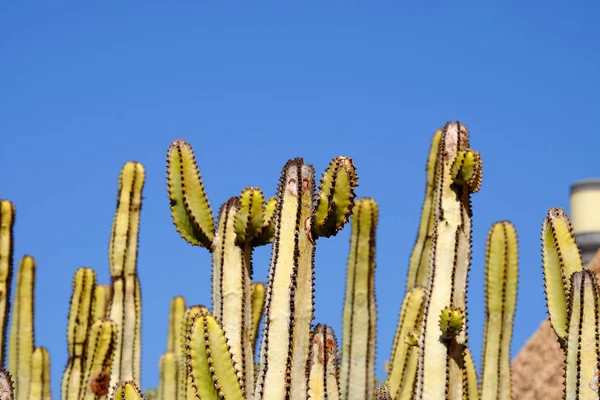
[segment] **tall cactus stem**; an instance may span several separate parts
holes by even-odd
[[[352,229],[350,251],[348,262],[345,301],[343,316],[343,327],[342,362],[340,382],[342,399],[373,398],[375,389],[375,359],[376,325],[377,319],[374,284],[375,276],[375,251],[376,229],[378,221],[378,205],[373,199],[363,198],[357,200],[354,209],[352,220]]]
[[[488,235],[486,257],[486,318],[484,332],[484,341],[482,367],[482,374],[481,397],[485,399],[511,400],[510,348],[517,294],[518,272],[518,246],[516,230],[510,222],[503,221],[493,225]]]
[[[115,355],[113,362],[111,381],[111,386],[122,380],[133,381],[140,385],[141,331],[141,293],[137,270],[137,258],[140,215],[145,172],[141,163],[129,162],[124,165],[120,176],[117,208],[114,219],[109,251],[110,268],[112,285],[111,289],[112,295],[108,317],[117,324],[118,334]]]
[[[253,352],[255,350],[258,337],[259,333],[259,328],[261,319],[264,313],[264,308],[266,293],[266,288],[265,283],[257,282],[252,284],[251,298],[252,306],[252,338],[251,336]]]
[[[0,200],[0,367],[4,366],[6,361],[6,340],[8,325],[8,320],[10,309],[11,284],[13,271],[13,251],[14,245],[13,234],[13,230],[15,219],[15,207],[9,200]]]
[[[37,347],[32,354],[32,371],[31,384],[28,399],[31,400],[51,400],[50,375],[50,358],[47,349],[43,347]]]
[[[158,398],[161,400],[177,400],[179,397],[179,362],[185,362],[185,360],[179,361],[177,354],[171,351],[167,351],[162,356],[160,360],[160,371],[158,394]]]
[[[109,382],[111,374],[112,361],[114,356],[117,338],[117,326],[113,321],[106,319],[98,319],[92,325],[89,330],[89,335],[85,354],[86,354],[84,373],[78,399],[89,400],[103,400],[107,399],[110,387]]]
[[[13,315],[10,328],[9,351],[9,370],[15,374],[15,398],[18,400],[27,400],[31,381],[31,359],[34,348],[34,293],[36,264],[33,258],[29,256],[24,256],[21,260],[17,274],[17,285],[14,304]]]
[[[313,330],[312,334],[308,370],[308,399],[313,400],[336,400],[340,399],[339,381],[339,373],[337,355],[338,350],[337,343],[333,330],[328,326],[321,324],[317,324]]]

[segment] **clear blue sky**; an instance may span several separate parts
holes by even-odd
[[[479,366],[483,323],[483,254],[487,230],[494,221],[509,219],[517,226],[520,242],[520,287],[512,350],[513,356],[546,316],[540,253],[540,228],[548,207],[568,207],[568,186],[577,179],[600,176],[598,120],[600,84],[600,9],[597,2],[461,2],[431,2],[380,1],[278,2],[155,1],[147,2],[1,2],[0,11],[0,197],[12,200],[17,206],[15,258],[31,253],[37,261],[35,344],[51,349],[53,392],[57,399],[66,359],[66,327],[72,275],[79,266],[93,266],[102,282],[109,282],[107,252],[120,168],[128,159],[142,162],[148,171],[143,204],[138,265],[143,295],[143,389],[157,385],[159,355],[165,350],[170,298],[182,293],[189,303],[210,304],[210,253],[183,242],[172,225],[166,193],[165,153],[172,139],[184,138],[194,146],[213,209],[251,184],[273,196],[282,166],[291,157],[302,156],[321,172],[332,157],[339,154],[353,157],[360,177],[359,195],[375,197],[381,209],[377,236],[377,289],[378,309],[377,373],[383,377],[383,363],[388,359],[404,287],[408,259],[415,237],[423,197],[425,161],[432,133],[448,120],[461,120],[471,130],[472,147],[481,152],[484,164],[483,190],[473,197],[474,221],[473,259],[469,295],[469,341]],[[334,238],[319,241],[316,259],[316,321],[331,324],[340,336],[349,233],[348,229]],[[255,280],[266,280],[271,247],[255,252]]]

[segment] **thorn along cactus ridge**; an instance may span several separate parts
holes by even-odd
[[[406,286],[385,379],[376,388],[375,363],[377,309],[375,301],[375,234],[380,209],[373,198],[355,198],[358,176],[351,158],[338,156],[330,162],[316,188],[313,167],[297,157],[284,165],[275,197],[266,198],[260,189],[249,186],[223,204],[214,216],[190,144],[178,139],[170,145],[167,158],[167,182],[172,218],[178,233],[190,244],[206,248],[212,255],[212,308],[188,304],[182,296],[173,296],[168,321],[166,350],[161,357],[158,389],[146,390],[146,399],[173,400],[321,400],[366,400],[511,399],[509,356],[517,294],[518,248],[516,228],[507,220],[491,225],[486,244],[485,324],[481,377],[477,372],[467,341],[468,315],[466,300],[471,257],[472,221],[471,197],[482,184],[482,160],[478,152],[470,148],[468,129],[459,122],[450,122],[434,133],[426,165],[426,188],[416,241],[408,262]],[[109,248],[110,285],[98,283],[93,268],[81,267],[75,273],[67,325],[67,361],[62,379],[61,400],[141,400],[141,286],[136,265],[145,170],[141,164],[129,161],[122,168]],[[550,209],[542,227],[542,261],[549,318],[566,358],[564,399],[599,399],[600,353],[600,308],[597,277],[584,267],[567,214],[561,209]],[[14,240],[15,207],[9,200],[0,200],[0,367],[7,363],[8,370],[0,369],[0,400],[50,399],[50,354],[34,342],[34,290],[36,263],[32,256],[23,256],[16,275],[14,302],[10,304]],[[340,347],[331,326],[314,322],[315,249],[318,238],[334,236],[352,219]],[[265,283],[253,282],[252,254],[254,247],[272,244],[271,266]],[[7,341],[9,313],[13,312]]]

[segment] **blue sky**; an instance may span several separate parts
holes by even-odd
[[[177,235],[170,216],[166,190],[166,150],[173,139],[184,138],[194,147],[213,209],[251,184],[273,196],[282,166],[290,158],[301,156],[321,173],[332,157],[339,154],[353,157],[361,179],[357,195],[375,197],[381,209],[377,236],[377,295],[378,303],[377,374],[383,377],[383,363],[388,359],[404,287],[408,258],[415,238],[424,191],[424,170],[431,134],[448,120],[461,120],[471,131],[471,146],[482,153],[484,177],[481,192],[473,196],[474,223],[473,256],[469,295],[469,342],[479,367],[483,325],[483,252],[488,229],[494,221],[509,219],[516,225],[520,242],[520,284],[512,351],[514,355],[546,316],[541,265],[541,224],[549,207],[568,207],[569,185],[576,180],[600,175],[598,159],[600,136],[596,131],[600,86],[599,6],[597,2],[460,2],[339,2],[167,2],[18,2],[0,4],[0,197],[12,200],[17,208],[15,263],[24,254],[34,255],[37,261],[35,345],[49,347],[52,360],[52,389],[57,399],[66,359],[66,322],[73,272],[82,265],[95,267],[100,281],[108,282],[108,245],[120,168],[128,159],[143,162],[147,172],[143,204],[138,265],[143,297],[143,389],[157,385],[158,359],[165,348],[170,298],[182,293],[190,304],[210,304],[210,255],[205,249],[193,248]],[[340,336],[349,228],[334,238],[319,241],[316,259],[316,321],[331,324]],[[262,248],[255,253],[255,280],[266,280],[271,248]]]

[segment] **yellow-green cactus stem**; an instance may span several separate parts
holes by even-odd
[[[4,368],[0,367],[0,399],[5,400],[14,400],[14,391],[13,380],[11,374]]]
[[[63,375],[61,390],[61,396],[63,400],[79,400],[83,375],[85,371],[85,352],[87,344],[88,335],[88,331],[92,323],[92,317],[94,298],[94,293],[96,286],[96,275],[93,269],[89,268],[79,268],[76,272],[73,279],[73,287],[68,318],[67,336],[68,352],[69,356],[66,368]]]
[[[111,398],[113,400],[145,400],[141,392],[134,381],[118,381],[114,387],[113,394]]]
[[[484,339],[482,369],[481,397],[485,399],[510,400],[511,396],[510,347],[512,336],[513,322],[516,305],[518,274],[518,246],[516,230],[510,222],[504,221],[493,224],[491,228],[487,239],[486,262],[486,319],[484,331]]]
[[[6,353],[6,337],[8,325],[8,319],[10,308],[11,283],[13,270],[13,249],[14,245],[13,236],[13,230],[15,218],[15,207],[9,200],[0,200],[0,366],[5,365]]]
[[[275,212],[277,208],[277,199],[274,197],[269,199],[265,202],[262,214],[262,218],[263,224],[262,228],[259,234],[252,240],[251,244],[255,247],[268,244],[272,242],[274,237],[275,223],[274,218]]]
[[[193,321],[188,336],[187,358],[190,377],[190,383],[196,397],[202,399],[243,400],[244,396],[226,339],[221,326],[210,313],[202,313],[193,317]]]
[[[599,399],[599,380],[600,362],[599,339],[600,335],[599,326],[600,319],[598,299],[598,286],[595,274],[591,271],[586,269],[574,273],[571,277],[570,292],[568,310],[568,330],[567,334],[565,386],[564,400]]]
[[[181,296],[176,296],[171,301],[169,317],[169,326],[167,342],[167,351],[174,352],[178,352],[182,347],[185,334],[182,330],[184,317],[186,309],[186,304],[185,299]]]
[[[570,289],[570,278],[573,273],[582,270],[583,265],[580,253],[576,243],[572,226],[566,213],[561,208],[551,208],[548,213],[542,227],[542,243],[543,265],[545,282],[547,306],[551,324],[562,346],[565,346],[568,318],[567,310],[568,296]]]
[[[167,178],[172,217],[177,230],[183,238],[191,244],[211,249],[215,233],[215,227],[212,212],[195,159],[191,146],[182,140],[175,140],[169,148],[167,159]]]
[[[94,298],[93,303],[92,316],[91,321],[93,322],[99,319],[103,319],[107,317],[108,312],[111,298],[111,289],[110,285],[100,284],[96,284],[94,291]]]
[[[338,349],[335,335],[331,327],[321,324],[317,324],[312,332],[311,347],[308,368],[308,399],[313,400],[336,400],[340,399],[340,393],[338,381],[338,377],[339,373],[337,355]]]
[[[401,310],[396,333],[393,344],[386,384],[387,388],[389,389],[393,399],[397,398],[401,387],[407,387],[409,384],[412,392],[412,388],[416,374],[416,363],[413,365],[415,370],[407,371],[410,346],[417,346],[419,338],[418,334],[424,313],[424,307],[427,294],[427,290],[421,287],[415,287],[408,291],[402,304]],[[411,375],[413,380],[409,382]],[[409,391],[409,395],[413,394]]]
[[[465,386],[464,391],[465,395],[464,400],[479,400],[479,390],[477,378],[477,374],[475,366],[470,350],[466,347],[464,355],[464,378]],[[482,395],[482,399],[491,399],[495,397],[486,397]]]
[[[248,242],[259,234],[263,227],[263,210],[264,196],[261,190],[257,188],[250,187],[243,190],[239,198],[240,206],[235,218],[234,226],[237,237],[240,242],[244,243]]]
[[[50,379],[50,358],[47,349],[43,347],[37,347],[32,354],[32,368],[30,389],[28,399],[31,400],[51,400]]]
[[[34,289],[36,265],[34,259],[29,256],[24,256],[21,260],[17,274],[17,284],[10,330],[8,363],[10,371],[13,371],[15,378],[15,398],[18,400],[28,400],[31,377],[31,359],[34,348]]]
[[[391,393],[391,398],[394,400],[414,400],[414,393],[417,380],[417,375],[421,351],[417,344],[414,343],[416,338],[416,331],[413,331],[405,338],[405,342],[409,345],[401,383],[395,393]]]
[[[172,351],[167,351],[161,356],[159,369],[160,377],[159,375],[158,398],[161,400],[175,400],[179,399],[179,362],[177,354]]]
[[[357,200],[353,210],[351,242],[348,262],[345,301],[343,313],[343,334],[340,382],[342,399],[352,399],[359,398],[372,399],[375,391],[375,366],[376,324],[377,320],[374,283],[375,279],[375,251],[376,231],[378,220],[378,206],[374,199],[362,198]]]
[[[112,229],[109,252],[112,297],[108,314],[109,318],[117,323],[118,333],[115,354],[111,371],[111,386],[122,380],[130,380],[140,383],[141,331],[141,308],[140,287],[137,272],[137,258],[140,215],[145,172],[142,164],[134,162],[127,162],[122,169],[119,181],[118,201]]]
[[[456,338],[462,331],[464,326],[465,320],[465,314],[463,310],[457,309],[453,307],[447,307],[442,310],[440,317],[440,329],[442,338],[448,340]]]
[[[266,292],[266,287],[264,283],[256,282],[252,284],[251,296],[252,308],[252,326],[251,335],[252,346],[253,350],[256,349],[256,343],[258,338],[259,332],[259,328],[260,322],[264,312],[264,307]]]
[[[158,391],[155,389],[147,389],[143,396],[145,400],[157,400],[158,398]]]
[[[85,355],[86,355],[84,373],[79,395],[76,399],[91,400],[104,400],[108,398],[110,386],[109,382],[111,374],[112,361],[114,356],[117,339],[117,326],[113,321],[106,319],[99,319],[94,322],[90,328]]]
[[[196,398],[191,383],[191,379],[189,375],[187,356],[188,346],[188,335],[197,314],[198,315],[204,314],[209,312],[208,308],[202,305],[192,305],[186,309],[182,321],[181,336],[181,347],[178,352],[178,357],[181,361],[179,364],[179,373],[178,377],[179,385],[178,391],[179,395],[179,400],[192,400]]]
[[[437,130],[434,135],[431,144],[426,169],[426,185],[425,196],[422,208],[419,228],[415,244],[410,257],[406,289],[407,292],[416,286],[426,287],[429,282],[429,273],[430,257],[433,234],[433,230],[435,225],[434,211],[436,191],[434,190],[439,172],[437,160],[440,140],[443,132],[442,130]]]
[[[463,397],[463,354],[467,342],[466,325],[451,339],[441,339],[439,322],[442,311],[448,307],[452,307],[462,313],[466,322],[466,285],[471,256],[471,213],[470,194],[480,187],[481,166],[463,166],[456,168],[457,158],[460,152],[470,151],[468,129],[458,121],[445,124],[439,146],[437,164],[439,171],[435,185],[436,198],[434,211],[435,215],[428,286],[430,291],[426,302],[424,319],[421,332],[422,351],[419,362],[419,368],[415,399],[458,399]],[[474,162],[481,164],[481,159],[476,157]],[[467,167],[476,172],[469,175]],[[463,184],[467,176],[469,184]]]
[[[338,156],[334,158],[323,175],[321,181],[312,220],[312,229],[314,234],[319,237],[329,237],[336,234],[343,228],[351,214],[355,195],[354,190],[358,183],[355,166],[350,158]]]

